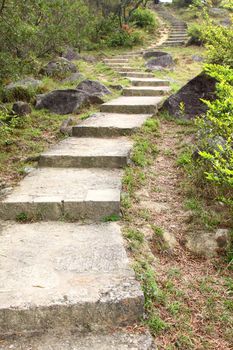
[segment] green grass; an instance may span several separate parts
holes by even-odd
[[[121,219],[119,215],[115,214],[113,214],[108,216],[107,216],[103,218],[103,222],[116,222],[120,220]]]

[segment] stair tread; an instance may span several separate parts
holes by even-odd
[[[89,349],[98,350],[131,350],[135,349],[140,350],[151,350],[155,349],[153,339],[149,333],[134,333],[116,331],[109,334],[91,334],[87,335],[73,334],[64,334],[58,333],[39,336],[36,336],[32,338],[23,338],[17,337],[17,340],[6,340],[1,342],[1,350],[7,350],[11,349],[16,350],[49,350],[91,350]]]
[[[70,137],[57,144],[47,151],[42,154],[42,157],[55,156],[65,156],[86,157],[107,156],[105,157],[116,156],[127,156],[133,145],[132,141],[124,137],[112,138],[105,138],[101,139],[97,138],[80,138]]]
[[[116,223],[108,223],[84,225],[75,223],[53,222],[44,222],[29,224],[21,224],[9,222],[2,222],[0,241],[1,247],[0,264],[1,284],[0,327],[2,334],[13,330],[18,331],[25,330],[29,331],[48,330],[46,327],[55,329],[65,322],[66,330],[78,323],[81,325],[97,323],[101,328],[106,326],[106,322],[119,324],[129,317],[129,322],[133,319],[137,319],[136,314],[143,305],[143,295],[138,282],[136,282],[133,270],[130,268],[121,233],[120,226]],[[129,304],[135,300],[135,313],[133,304]],[[125,311],[122,304],[125,304]],[[125,314],[120,315],[124,310]],[[113,307],[117,304],[117,309]]]

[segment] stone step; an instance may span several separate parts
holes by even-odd
[[[181,46],[185,44],[185,41],[166,41],[163,45],[163,47],[170,46]]]
[[[188,35],[186,34],[170,34],[169,37],[170,40],[171,38],[174,39],[179,39],[177,40],[181,39],[185,39],[188,38]]]
[[[170,87],[165,87],[167,86],[161,87],[151,87],[144,86],[140,87],[135,87],[125,88],[123,91],[123,95],[126,96],[160,96],[165,95],[170,91]]]
[[[110,334],[100,333],[81,335],[79,333],[75,334],[64,334],[64,332],[57,332],[50,334],[45,334],[40,336],[28,337],[17,337],[17,339],[9,340],[1,340],[1,350],[56,350],[119,350],[155,350],[154,341],[150,334],[146,333],[136,333],[134,329],[133,333],[127,332],[111,332]]]
[[[187,35],[187,31],[171,31],[170,34],[181,35]]]
[[[123,71],[119,72],[119,74],[125,77],[141,78],[150,78],[154,77],[154,74],[150,73],[142,72],[135,72],[137,71],[131,72],[121,72]]]
[[[64,140],[59,143],[46,152],[41,155],[39,163],[40,167],[60,167],[64,168],[68,167],[79,168],[92,168],[96,167],[103,168],[120,168],[125,167],[128,163],[131,150],[133,146],[133,142],[124,137],[116,138],[105,138],[101,139],[93,138],[81,138],[71,137]]]
[[[83,121],[78,125],[73,127],[73,136],[82,137],[111,137],[118,136],[131,135],[139,129],[143,124],[151,115],[149,114],[128,114],[106,113],[98,113]]]
[[[132,325],[143,316],[143,294],[128,261],[119,224],[113,223],[84,225],[75,223],[53,222],[44,222],[27,224],[7,223],[2,222],[0,240],[1,250],[0,259],[1,291],[0,308],[0,335],[23,334],[38,332],[48,332],[52,330],[78,331],[103,330]]]
[[[105,58],[104,63],[125,63],[129,62],[129,59],[125,58],[121,58],[117,59],[116,58],[112,58],[110,59],[106,59]]]
[[[133,114],[133,113],[137,114],[141,113],[148,114],[155,114],[160,106],[164,98],[160,97],[131,97],[123,96],[106,103],[102,105],[101,104],[100,110],[101,112],[114,113],[126,113]]]
[[[135,72],[135,68],[126,66],[122,66],[118,67],[113,67],[113,69],[115,69],[117,71],[126,73],[127,72]],[[138,70],[139,74],[141,71],[142,70]]]
[[[126,55],[122,55],[119,57],[126,59],[134,59],[138,58],[138,55],[140,54],[130,54]]]
[[[107,65],[112,68],[119,67],[123,67],[127,65],[128,63],[129,62],[124,63],[126,62],[114,63],[115,62],[111,63],[108,63]]]
[[[170,84],[171,83],[167,80],[164,80],[156,78],[129,78],[129,79],[133,86],[156,86],[154,87],[163,86],[169,86]]]
[[[70,220],[79,220],[83,218],[98,220],[110,215],[119,214],[120,210],[120,201],[121,181],[122,171],[117,169],[112,170],[108,169],[100,169],[92,168],[88,169],[66,168],[41,168],[33,171],[22,180],[0,203],[0,219],[9,220],[13,220],[22,217],[44,220],[59,220],[64,217]]]

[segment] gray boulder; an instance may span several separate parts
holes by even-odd
[[[37,80],[31,77],[27,77],[27,78],[11,83],[5,86],[5,89],[8,90],[13,90],[18,88],[27,89],[35,89],[41,86],[42,85],[42,81],[41,80]]]
[[[60,57],[46,64],[45,66],[41,68],[40,73],[40,74],[45,75],[52,77],[63,77],[68,75],[72,73],[76,73],[77,72],[77,68],[75,64],[69,61],[63,57]]]
[[[12,112],[18,116],[24,116],[29,114],[33,111],[32,110],[29,104],[25,102],[21,101],[18,101],[14,103],[12,108]]]
[[[226,18],[220,21],[220,24],[223,26],[228,27],[232,26],[232,21],[230,17],[226,17]]]
[[[155,51],[150,51],[152,52],[147,52],[142,56],[146,59],[150,58],[150,60],[145,64],[148,66],[153,66],[168,67],[173,65],[174,63],[173,59],[171,55],[165,52]]]
[[[162,68],[167,68],[172,66],[174,63],[172,56],[170,54],[163,52],[148,52],[144,54],[144,58],[150,58],[148,62],[147,60],[146,67],[148,71],[158,71],[164,69]]]
[[[104,103],[98,96],[91,96],[83,91],[74,89],[67,89],[65,90],[55,90],[46,94],[38,95],[35,108],[38,109],[47,109],[52,112],[63,115],[65,114],[74,113],[78,112],[84,105],[97,104]]]
[[[218,17],[219,16],[228,16],[228,12],[227,10],[222,8],[218,8],[210,7],[208,10],[208,11],[210,15]]]
[[[77,87],[77,89],[85,92],[92,96],[97,96],[101,97],[108,94],[111,94],[111,91],[104,85],[97,81],[86,79],[87,80],[83,80]]]
[[[80,80],[84,79],[84,77],[81,73],[77,72],[75,73],[74,73],[70,76],[65,78],[60,82],[65,83],[67,83],[78,82],[76,81]]]
[[[82,60],[88,62],[93,63],[97,60],[96,59],[94,56],[88,55],[81,55],[81,54],[77,52],[77,50],[71,47],[69,47],[62,53],[62,57],[68,60],[68,61],[77,60]]]
[[[29,77],[26,78],[12,83],[11,83],[5,86],[4,91],[3,98],[3,102],[25,101],[30,101],[38,91],[42,85],[42,81]]]
[[[189,233],[186,238],[185,245],[190,251],[196,255],[201,256],[207,258],[211,258],[224,253],[229,245],[230,239],[230,233],[228,229],[218,229],[214,232],[198,232]]]
[[[68,60],[69,61],[76,60],[80,59],[80,55],[75,49],[71,47],[67,47],[65,51],[62,53],[62,57]]]
[[[171,116],[179,118],[191,119],[196,117],[205,113],[208,107],[199,99],[205,99],[210,101],[214,100],[216,96],[215,93],[216,80],[204,73],[202,73],[190,81],[184,86],[176,93],[172,95],[167,99],[165,101],[161,110],[168,111]],[[180,105],[183,105],[183,108],[181,109]]]

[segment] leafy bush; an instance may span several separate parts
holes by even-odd
[[[190,38],[190,39],[189,43],[195,45],[202,45],[203,43],[203,36],[202,34],[203,30],[201,25],[197,24],[192,24],[188,29],[188,34]]]
[[[108,46],[111,47],[132,47],[135,45],[142,44],[144,40],[142,33],[140,31],[120,29],[119,30],[114,32],[106,41]]]
[[[233,11],[233,4],[232,0],[223,0],[221,4],[221,7],[225,8],[231,11]]]
[[[138,8],[138,9],[134,11],[131,17],[130,21],[134,23],[136,27],[140,28],[144,28],[150,30],[154,30],[158,25],[153,12],[147,9],[142,8]]]
[[[233,191],[233,69],[229,67],[225,67],[217,65],[207,65],[205,69],[210,76],[216,78],[218,82],[216,91],[217,97],[215,101],[203,101],[208,105],[208,110],[205,116],[197,119],[197,124],[199,129],[199,133],[201,137],[199,143],[201,161],[206,179],[219,186],[225,196],[225,201],[229,204],[226,194],[232,193],[228,197],[232,199]],[[231,204],[233,205],[233,200]]]
[[[233,68],[233,26],[229,27],[225,27],[220,25],[216,25],[209,21],[208,21],[203,32],[203,39],[207,42],[206,46],[208,50],[207,53],[208,60],[210,63],[222,65],[228,65]]]

